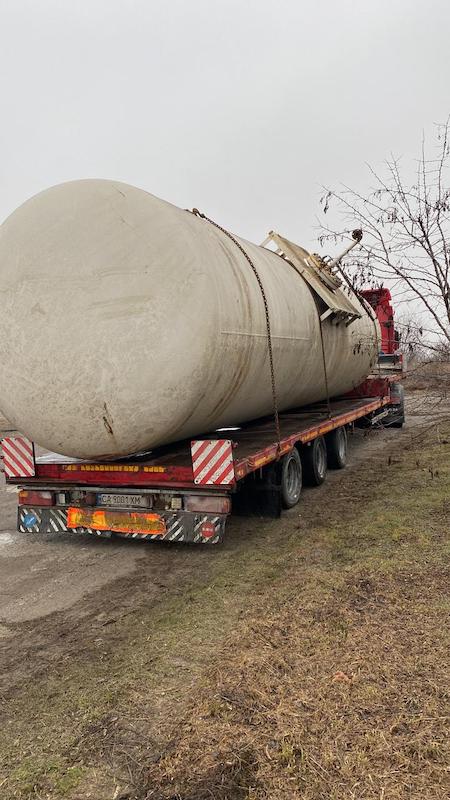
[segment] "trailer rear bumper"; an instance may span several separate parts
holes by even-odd
[[[25,533],[87,533],[97,536],[110,537],[113,533],[122,537],[143,540],[155,540],[171,542],[202,544],[218,544],[223,538],[227,514],[199,513],[180,511],[162,511],[158,512],[165,524],[165,533],[155,533],[123,532],[119,530],[100,530],[90,527],[69,528],[67,524],[68,508],[55,506],[51,507],[41,507],[19,506],[18,511],[18,531]]]

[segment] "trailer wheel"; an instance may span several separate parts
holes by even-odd
[[[302,462],[298,451],[295,446],[282,460],[281,469],[281,494],[282,504],[285,509],[293,508],[298,502],[300,497],[302,486]]]
[[[335,469],[342,469],[346,466],[347,460],[347,433],[346,428],[343,426],[332,430],[326,437],[327,454],[329,467]]]
[[[327,450],[324,437],[320,435],[308,445],[302,448],[302,461],[304,477],[304,482],[312,486],[318,486],[322,484],[326,478],[327,468]]]

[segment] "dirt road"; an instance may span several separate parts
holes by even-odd
[[[331,472],[324,487],[304,492],[301,503],[280,521],[232,518],[222,548],[194,548],[56,535],[21,535],[15,532],[15,496],[0,489],[0,693],[3,719],[0,740],[4,771],[0,775],[1,797],[6,798],[68,798],[72,800],[147,797],[147,771],[173,734],[173,724],[182,717],[205,674],[231,636],[235,636],[258,605],[272,602],[272,587],[278,585],[294,562],[299,564],[306,584],[317,564],[345,561],[336,526],[354,531],[366,502],[375,503],[378,483],[384,496],[382,507],[386,512],[386,487],[394,486],[398,478],[396,463],[402,464],[404,452],[420,453],[422,438],[426,437],[431,419],[448,418],[448,408],[436,397],[415,394],[408,426],[402,431],[380,429],[367,435],[360,431],[350,438],[350,466],[343,472]],[[170,795],[161,790],[148,797],[202,797],[201,792]],[[212,794],[216,797],[249,797],[249,785],[247,794]],[[325,524],[328,539],[318,535]]]
[[[195,550],[157,545],[144,545],[140,542],[101,539],[57,534],[33,535],[20,534],[15,530],[17,502],[14,490],[8,491],[1,475],[0,485],[0,620],[14,632],[14,624],[35,620],[55,612],[70,610],[72,617],[82,613],[89,608],[89,595],[98,592],[104,603],[114,589],[111,585],[123,577],[132,590],[134,573],[145,574],[151,593],[163,578],[175,584],[189,577],[191,570],[196,574],[200,568],[203,575],[211,562],[216,567],[216,561],[222,557],[224,548],[228,553],[240,548],[240,543],[243,539],[247,548],[251,536],[255,547],[262,545],[258,538],[271,528],[271,523],[233,517],[228,526],[226,542],[221,551],[203,552],[200,548]],[[383,453],[387,443],[397,443],[399,432],[382,429],[371,435],[358,430],[350,440],[350,452],[348,474],[356,473],[359,465],[366,463],[378,453]],[[341,473],[330,473],[327,484],[307,494],[307,501],[312,501],[312,514],[324,502],[333,502],[333,488],[339,489]],[[297,509],[284,515],[283,524],[302,515],[308,507],[305,502]]]
[[[163,578],[175,583],[188,577],[191,570],[204,572],[210,562],[215,563],[222,554],[187,550],[183,547],[147,546],[132,541],[108,540],[58,534],[36,535],[23,535],[16,531],[16,492],[5,490],[4,477],[0,475],[0,618],[5,625],[29,621],[57,612],[71,609],[72,614],[81,614],[90,593],[98,592],[106,600],[115,581],[120,578],[128,579],[128,585],[133,586],[132,574],[137,571],[146,575],[150,588]],[[408,428],[403,431],[381,429],[370,435],[359,430],[349,439],[350,449],[349,464],[347,470],[348,480],[357,475],[359,466],[395,447],[400,436],[408,440],[413,429],[444,412],[438,394],[430,397],[420,396],[420,400],[410,405],[415,413],[409,415]],[[314,517],[322,503],[332,503],[334,499],[333,490],[339,491],[342,475],[338,473],[330,473],[326,485],[306,494],[301,506],[283,517],[287,524],[303,514],[310,513]],[[250,536],[255,547],[260,547],[259,535],[270,530],[270,523],[233,518],[228,527],[225,550],[233,553],[243,539],[247,548]],[[0,429],[7,429],[7,422],[0,416]]]

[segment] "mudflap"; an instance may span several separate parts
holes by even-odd
[[[260,516],[272,518],[280,518],[282,510],[282,502],[280,472],[280,464],[273,463],[248,476],[239,488],[238,492],[233,497],[233,512],[241,516]]]
[[[137,540],[156,541],[193,544],[219,544],[223,539],[226,522],[227,514],[200,513],[180,511],[164,511],[158,512],[165,521],[166,529],[163,534],[146,534],[99,530],[84,527],[76,528],[67,528],[67,507],[32,507],[18,506],[18,531],[25,533],[53,533],[62,532],[86,534],[91,534],[98,537],[109,538],[113,535]]]

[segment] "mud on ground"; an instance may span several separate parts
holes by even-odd
[[[232,518],[223,548],[185,548],[83,538],[19,536],[13,532],[15,496],[0,492],[0,643],[1,663],[0,794],[1,798],[64,798],[75,800],[246,798],[440,798],[448,797],[449,631],[450,412],[440,395],[412,391],[409,403],[413,412],[404,431],[383,430],[353,436],[349,468],[332,474],[322,488],[305,491],[299,505],[280,520]]]

